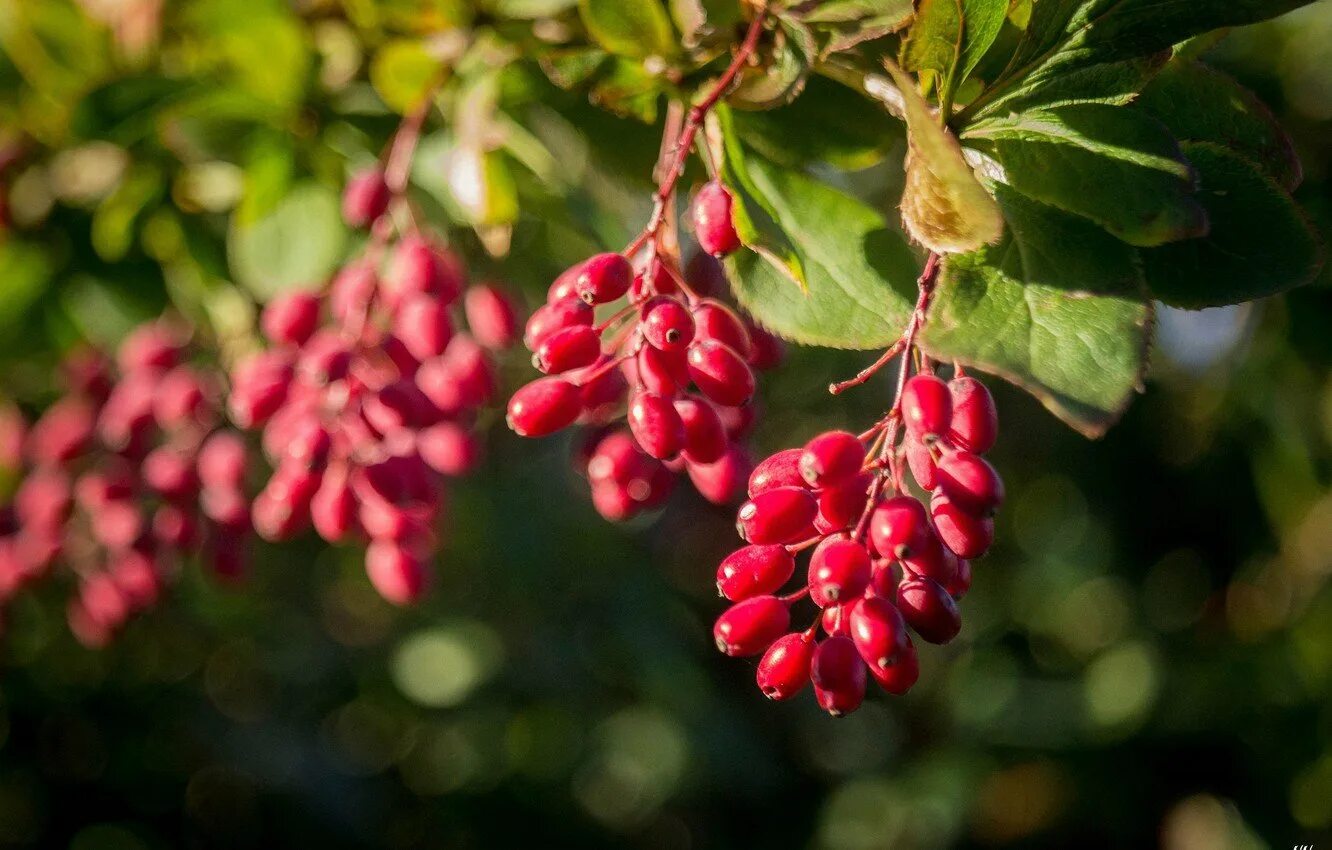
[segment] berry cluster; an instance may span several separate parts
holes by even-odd
[[[903,383],[893,411],[865,435],[833,430],[816,436],[803,447],[780,451],[758,464],[748,482],[749,500],[738,509],[737,529],[748,544],[723,560],[717,574],[719,592],[734,604],[717,619],[713,633],[720,651],[733,656],[763,655],[757,670],[758,687],[771,699],[790,699],[812,680],[819,706],[836,717],[856,709],[863,699],[869,677],[890,693],[903,694],[918,680],[918,658],[908,629],[927,642],[943,644],[957,636],[962,621],[956,604],[971,584],[971,561],[984,554],[993,540],[993,513],[1003,500],[1003,484],[992,466],[980,456],[995,443],[998,415],[988,390],[976,379],[960,374],[947,383],[931,373],[919,373]],[[820,610],[808,630],[789,632],[792,605],[807,596]],[[778,594],[795,573],[797,553],[812,549],[801,589],[786,596]],[[903,465],[928,499],[928,506],[905,486]]]
[[[218,429],[221,386],[213,374],[185,362],[184,332],[164,320],[143,325],[123,341],[114,365],[89,351],[72,354],[63,365],[67,391],[24,434],[21,420],[9,416],[6,441],[22,448],[5,452],[25,473],[0,521],[0,604],[51,573],[57,564],[67,567],[77,581],[67,612],[71,631],[90,647],[104,645],[130,616],[154,604],[165,582],[177,572],[178,560],[205,545],[209,564],[221,575],[233,576],[244,567],[249,508],[237,486],[229,512],[210,510],[209,497],[223,478],[237,481],[245,475],[245,450],[222,459],[216,447],[240,443],[236,433]]]
[[[509,401],[508,423],[520,436],[544,436],[580,421],[594,426],[582,455],[596,508],[607,519],[620,520],[659,505],[670,492],[677,472],[686,471],[704,497],[721,504],[736,499],[751,464],[739,442],[753,425],[754,368],[770,368],[781,356],[780,343],[711,295],[717,275],[716,260],[700,253],[682,274],[661,257],[651,255],[638,272],[624,255],[604,252],[570,268],[553,281],[546,302],[527,322],[525,337],[536,367],[546,375],[519,389]],[[610,315],[598,321],[596,308],[608,304]],[[609,426],[623,415],[626,426]]]
[[[271,346],[240,362],[232,372],[228,411],[237,426],[262,431],[261,447],[275,470],[252,504],[254,530],[267,541],[286,540],[310,526],[329,543],[360,537],[367,541],[366,568],[373,585],[386,599],[402,605],[417,599],[427,587],[427,562],[437,546],[436,525],[444,506],[443,477],[465,474],[476,464],[479,448],[472,430],[477,411],[494,396],[497,382],[490,352],[512,344],[518,320],[512,303],[492,285],[469,285],[459,257],[418,232],[409,232],[387,246],[374,239],[366,253],[339,271],[325,293],[293,291],[274,299],[265,308],[260,325]],[[350,180],[343,198],[347,223],[385,233],[384,218],[392,196],[378,168]]]

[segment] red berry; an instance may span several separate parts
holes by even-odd
[[[400,239],[394,251],[384,278],[379,281],[379,289],[389,307],[395,307],[412,295],[421,294],[434,296],[446,304],[451,302],[460,294],[463,284],[462,271],[455,257],[449,255],[420,235],[412,234]]]
[[[356,500],[349,483],[347,470],[341,465],[326,471],[318,489],[312,498],[310,509],[312,523],[319,536],[331,544],[344,540],[354,526],[356,515]]]
[[[535,380],[519,389],[509,401],[506,419],[511,429],[522,436],[533,437],[545,436],[572,424],[582,410],[578,387],[560,378],[548,377]]]
[[[870,666],[869,671],[878,684],[889,693],[897,695],[905,694],[916,682],[919,676],[919,665],[917,653],[909,637],[904,635],[903,639],[904,645],[895,662],[887,667]]]
[[[806,488],[808,487],[799,470],[799,461],[803,453],[803,449],[793,448],[777,452],[760,462],[754,469],[748,481],[748,493],[752,497],[762,492],[778,487],[792,486]]]
[[[945,589],[931,579],[918,577],[905,579],[899,586],[897,597],[897,606],[905,620],[917,634],[930,643],[944,644],[956,637],[961,627],[961,617],[955,602]]]
[[[413,552],[392,541],[376,540],[371,542],[366,552],[366,570],[371,583],[383,598],[396,605],[407,605],[418,601],[426,590],[429,576],[425,562]]]
[[[507,295],[495,286],[488,284],[480,284],[469,287],[464,295],[463,308],[468,327],[474,338],[484,347],[497,351],[510,347],[516,338],[518,322],[517,308]]]
[[[303,345],[315,331],[319,320],[320,300],[314,293],[303,291],[293,291],[277,296],[266,305],[262,313],[261,323],[264,334],[275,344]]]
[[[687,365],[690,376],[701,392],[716,403],[727,406],[737,406],[745,404],[754,395],[755,381],[753,373],[743,359],[733,349],[715,340],[695,340],[689,347],[687,353]]]
[[[557,374],[590,366],[597,361],[601,353],[600,334],[591,326],[577,325],[560,330],[547,336],[537,347],[532,361],[537,369],[548,374]]]
[[[746,541],[756,544],[793,543],[811,536],[813,532],[812,523],[817,513],[817,504],[812,494],[807,490],[795,487],[778,487],[758,494],[740,507],[737,516],[737,527],[740,534]]]
[[[948,385],[952,398],[952,413],[948,437],[958,447],[980,455],[993,447],[998,435],[998,414],[993,398],[983,383],[969,376],[954,378]]]
[[[732,219],[733,198],[729,190],[721,182],[711,181],[703,186],[696,195],[693,206],[695,235],[701,248],[708,253],[718,257],[732,253],[742,245]]]
[[[161,321],[142,323],[122,341],[117,351],[117,364],[124,375],[141,371],[157,371],[171,368],[179,364],[182,347],[182,337],[178,330]]]
[[[818,492],[817,497],[819,511],[816,520],[816,526],[821,533],[831,533],[849,528],[861,518],[868,500],[868,490],[871,484],[871,475],[865,473],[842,485],[822,489]]]
[[[911,574],[927,577],[941,584],[946,584],[955,578],[958,567],[958,557],[942,543],[937,535],[931,533],[927,545],[901,560],[903,567]]]
[[[378,277],[374,265],[365,261],[358,261],[343,267],[334,278],[329,289],[329,312],[339,324],[361,326],[365,321],[371,301],[379,287]]]
[[[342,201],[342,213],[345,223],[351,228],[365,228],[381,216],[387,209],[391,196],[383,171],[379,167],[365,168],[353,176],[345,186]]]
[[[714,639],[719,650],[730,656],[752,656],[763,652],[789,628],[790,615],[788,605],[776,596],[766,595],[753,597],[739,602],[727,609],[717,620],[714,626]]]
[[[22,526],[45,532],[55,533],[68,517],[72,506],[72,493],[68,477],[62,472],[52,469],[38,469],[23,479],[14,495],[14,512]]]
[[[676,456],[684,446],[686,434],[682,419],[669,399],[644,391],[636,394],[631,400],[627,416],[628,423],[632,433],[645,453],[654,458],[668,459]]]
[[[586,471],[589,479],[594,485],[609,482],[628,489],[634,481],[642,481],[645,487],[650,473],[651,460],[640,450],[636,441],[630,434],[621,429],[605,435],[598,440],[587,462]]]
[[[958,559],[956,572],[952,580],[944,585],[945,590],[956,600],[960,600],[969,590],[972,582],[972,572],[970,561],[963,559]]]
[[[744,324],[735,313],[719,302],[706,298],[693,308],[693,318],[697,337],[701,339],[709,339],[721,342],[730,347],[743,357],[748,358],[752,352],[752,343],[748,332]]]
[[[198,482],[192,457],[170,446],[161,446],[152,451],[143,459],[142,474],[145,483],[168,500],[181,501],[192,497],[198,490]]]
[[[237,434],[231,431],[219,431],[210,436],[201,446],[197,458],[198,477],[206,487],[217,489],[239,488],[243,482],[246,468],[247,450],[243,439]]]
[[[83,398],[68,396],[57,401],[37,420],[28,434],[27,455],[36,464],[63,464],[85,451],[93,437],[96,420],[96,408]]]
[[[617,300],[627,292],[634,276],[632,267],[628,259],[617,253],[603,253],[592,256],[582,264],[575,280],[573,289],[576,295],[588,304],[602,304]]]
[[[694,486],[701,496],[713,504],[722,505],[732,504],[743,496],[745,482],[753,468],[752,460],[742,446],[732,443],[720,460],[710,464],[686,463],[686,470]]]
[[[901,613],[888,599],[878,596],[868,596],[857,601],[850,608],[848,619],[850,636],[861,657],[872,671],[882,671],[897,662],[908,642],[904,620]]]
[[[957,506],[980,516],[989,515],[1003,502],[1004,490],[1002,481],[995,469],[983,458],[965,451],[959,451],[944,455],[938,463],[938,483],[943,493]]]
[[[161,377],[153,404],[153,416],[160,428],[169,431],[176,431],[187,427],[211,424],[214,419],[214,409],[210,391],[201,376],[188,366],[178,366]]]
[[[932,499],[930,509],[935,528],[942,543],[960,558],[970,560],[981,556],[987,551],[993,540],[993,519],[979,516],[955,504],[941,493]]]
[[[923,550],[928,544],[931,533],[926,509],[918,499],[910,496],[897,496],[885,500],[875,508],[870,518],[869,529],[870,539],[876,552],[885,557],[900,559],[907,558]]]
[[[289,356],[279,351],[269,351],[256,354],[241,362],[233,372],[228,406],[232,419],[243,428],[250,428],[262,424],[280,408],[285,400],[293,375],[293,365]]]
[[[722,561],[717,572],[717,586],[720,594],[729,600],[740,601],[754,596],[772,594],[788,582],[795,570],[795,558],[781,545],[750,545],[733,552]]]
[[[938,484],[937,466],[932,454],[931,447],[921,440],[908,436],[906,443],[906,456],[909,468],[918,485],[927,492],[932,492]]]
[[[661,395],[672,396],[690,382],[683,351],[667,351],[649,345],[642,347],[632,362],[635,369],[634,383],[641,383],[644,388]]]
[[[820,707],[836,718],[857,709],[863,700],[867,680],[866,667],[851,639],[840,634],[827,638],[818,645],[814,652],[811,663],[811,678],[814,684],[816,698]]]
[[[527,323],[524,336],[524,341],[528,348],[534,351],[549,336],[559,331],[570,327],[582,325],[590,326],[594,319],[594,307],[574,297],[561,299],[544,305],[533,313]]]
[[[799,693],[810,680],[810,671],[815,645],[811,637],[803,633],[792,633],[783,636],[772,643],[764,654],[758,665],[756,679],[759,689],[767,698],[779,701],[789,699]]]
[[[856,541],[841,537],[829,537],[821,541],[812,554],[809,566],[808,579],[811,600],[821,608],[860,597],[868,586],[871,576],[871,564],[869,554],[863,545]]]
[[[687,396],[675,400],[673,404],[682,422],[684,430],[683,454],[689,461],[706,464],[716,462],[724,455],[729,444],[725,430],[715,408],[705,399]]]
[[[453,336],[453,326],[447,307],[436,298],[423,294],[414,294],[406,297],[396,312],[393,322],[393,334],[418,362],[443,354]]]
[[[951,404],[951,394],[946,383],[936,376],[919,373],[906,382],[901,398],[901,411],[908,433],[928,439],[936,438],[946,434],[952,413]]]
[[[800,473],[809,486],[817,488],[836,486],[852,480],[858,476],[864,461],[864,446],[856,435],[843,431],[830,431],[816,436],[805,445],[799,460]]]
[[[766,371],[774,368],[782,362],[785,356],[785,345],[778,337],[760,326],[750,322],[747,327],[751,343],[751,352],[748,358],[750,365],[757,370]]]
[[[645,303],[641,309],[640,326],[645,340],[652,346],[660,350],[670,352],[683,351],[694,338],[694,323],[692,315],[686,306],[674,298],[659,295]]]
[[[474,469],[479,461],[481,449],[476,437],[470,430],[455,422],[444,421],[419,431],[416,438],[416,448],[422,459],[433,469],[441,474],[453,477],[464,475]]]

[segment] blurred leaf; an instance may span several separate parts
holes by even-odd
[[[287,289],[321,283],[332,273],[341,259],[345,235],[341,219],[337,194],[319,184],[304,183],[298,185],[268,214],[251,223],[234,220],[228,237],[228,256],[235,277],[260,299],[265,300]]]
[[[612,57],[611,63],[603,68],[592,88],[589,96],[594,103],[620,115],[651,123],[656,121],[659,100],[665,89],[665,80],[648,72],[642,63]]]
[[[495,14],[504,18],[527,20],[534,20],[557,16],[578,6],[578,0],[490,0],[489,5]]]
[[[541,68],[552,83],[561,88],[572,89],[587,83],[611,58],[605,51],[594,48],[573,48],[575,49],[553,51],[543,54],[540,60]]]
[[[964,141],[994,159],[1002,170],[1000,180],[1028,197],[1090,219],[1132,245],[1154,245],[1198,235],[1206,231],[1206,214],[1192,195],[1194,176],[1173,138],[1154,120],[1128,109],[1094,104],[1081,104],[986,119],[963,131]]]
[[[903,97],[908,129],[908,150],[906,162],[906,181],[901,202],[902,219],[910,235],[933,252],[956,253],[974,250],[999,238],[1002,233],[1003,221],[997,206],[964,160],[957,140],[937,120],[917,90],[911,78],[894,65],[887,66]]]
[[[579,7],[584,23],[592,37],[609,52],[627,57],[640,58],[651,56],[672,57],[679,51],[669,17],[659,0],[579,0]]]
[[[669,0],[670,11],[677,27],[682,34],[685,46],[694,46],[706,37],[717,34],[726,34],[741,21],[740,6],[739,0]]]
[[[285,5],[259,0],[200,0],[187,8],[186,18],[208,51],[230,71],[231,78],[251,95],[283,111],[293,110],[303,98],[313,60],[312,44],[300,21]]]
[[[1290,139],[1265,104],[1227,75],[1197,62],[1176,60],[1153,79],[1135,102],[1137,106],[1160,121],[1182,142],[1195,141],[1217,143],[1243,156],[1264,170],[1287,190],[1293,191],[1301,180],[1301,166]]]
[[[7,330],[21,326],[28,309],[49,287],[52,271],[51,262],[45,251],[36,245],[11,238],[0,241],[0,289],[0,329]]]
[[[157,168],[149,166],[137,166],[131,171],[112,194],[102,201],[94,212],[91,235],[93,247],[104,261],[113,262],[122,259],[134,242],[138,219],[148,206],[158,200],[163,192],[163,176]]]
[[[1200,182],[1198,198],[1206,210],[1211,229],[1204,236],[1143,251],[1143,266],[1152,295],[1171,305],[1196,308],[1234,304],[1264,297],[1312,281],[1323,263],[1323,251],[1319,237],[1287,192],[1248,159],[1222,146],[1209,143],[1185,143],[1184,152],[1197,169]]]
[[[881,110],[866,110],[864,98],[845,86],[817,77],[811,77],[804,92],[788,105],[765,111],[736,111],[732,116],[737,132],[747,145],[775,163],[798,168],[816,162],[825,162],[839,169],[856,170],[867,168],[877,163],[904,138],[904,125]]]
[[[946,361],[956,361],[1002,376],[1035,395],[1050,410],[1087,436],[1099,436],[1121,415],[1144,376],[1151,330],[1151,306],[1146,303],[1133,249],[1080,219],[1027,199],[1001,185],[996,189],[1009,227],[1003,242],[971,254],[946,257],[922,334],[922,345],[931,356]]]
[[[908,19],[913,13],[911,0],[828,0],[812,6],[809,10],[798,14],[799,18],[808,23],[848,23],[874,19],[894,18],[900,20]]]
[[[805,84],[817,54],[817,46],[808,28],[788,16],[778,17],[779,26],[774,33],[770,51],[764,54],[761,64],[747,68],[741,73],[739,84],[726,96],[727,103],[739,109],[765,110],[790,102],[799,95]]]
[[[916,260],[900,234],[889,229],[883,217],[862,202],[831,187],[753,156],[747,160],[747,174],[752,185],[764,198],[777,225],[794,248],[808,286],[804,292],[767,259],[751,251],[740,251],[725,262],[737,300],[764,326],[785,338],[804,344],[853,349],[869,349],[885,346],[895,340],[909,313],[916,274]]]
[[[372,85],[387,106],[400,114],[405,113],[418,106],[437,76],[441,67],[441,62],[430,54],[425,43],[419,40],[396,40],[386,44],[377,51],[371,62],[369,72]]]

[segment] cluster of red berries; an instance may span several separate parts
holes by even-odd
[[[741,443],[754,422],[755,369],[769,369],[781,360],[781,343],[713,296],[721,270],[715,258],[739,246],[730,221],[729,194],[720,184],[708,184],[695,208],[702,252],[681,272],[669,259],[652,252],[636,266],[624,253],[600,253],[564,271],[550,286],[546,303],[529,318],[524,338],[537,369],[546,375],[517,390],[508,404],[508,423],[517,434],[539,438],[579,422],[595,426],[579,456],[591,484],[594,507],[606,518],[619,521],[660,505],[671,491],[677,472],[686,472],[704,497],[721,505],[736,500],[753,465]],[[715,217],[717,189],[728,202],[724,217]],[[712,212],[712,219],[698,215],[699,208]],[[598,318],[599,306],[610,314]]]
[[[372,584],[387,599],[400,605],[416,600],[428,586],[428,562],[437,547],[436,526],[444,506],[443,477],[465,474],[477,463],[479,448],[473,429],[476,412],[496,394],[497,382],[490,352],[511,345],[519,324],[513,304],[497,289],[485,284],[469,286],[459,257],[419,233],[407,233],[387,248],[387,261],[378,263],[375,247],[339,271],[325,293],[293,290],[269,302],[260,323],[271,346],[239,363],[232,372],[228,407],[233,422],[246,429],[262,429],[262,447],[275,471],[254,500],[251,515],[256,533],[270,541],[284,540],[310,527],[331,544],[357,537],[367,540],[366,567]],[[378,168],[352,179],[344,194],[344,217],[354,226],[375,227],[391,199]]]
[[[131,615],[154,604],[165,582],[177,573],[178,559],[205,546],[214,571],[234,576],[244,565],[248,524],[243,496],[238,511],[223,517],[200,506],[222,472],[216,447],[239,441],[235,433],[219,429],[221,386],[214,375],[185,362],[185,334],[166,321],[143,324],[122,342],[114,365],[90,351],[75,353],[63,364],[67,390],[24,434],[22,420],[11,413],[6,424],[8,463],[24,473],[10,505],[0,517],[0,603],[6,602],[30,584],[51,575],[56,564],[66,565],[77,581],[67,612],[70,629],[85,645],[104,645]],[[228,460],[228,479],[245,476],[244,451]]]
[[[870,676],[888,693],[904,694],[919,677],[918,658],[908,629],[927,642],[942,644],[956,637],[962,624],[956,603],[971,585],[971,560],[985,554],[993,539],[993,513],[1004,499],[1001,478],[981,455],[992,447],[997,435],[997,413],[988,389],[971,377],[959,376],[947,383],[932,374],[918,374],[905,383],[895,413],[864,436],[836,430],[818,435],[803,447],[781,451],[758,464],[748,482],[749,500],[739,508],[737,529],[748,544],[723,560],[717,574],[719,592],[734,604],[717,619],[713,632],[720,651],[733,656],[763,655],[757,670],[758,687],[771,699],[788,700],[812,680],[819,707],[836,716],[855,710],[862,702]],[[821,610],[808,630],[789,632],[792,605],[807,595]],[[797,553],[812,548],[803,588],[786,596],[778,595],[795,573]],[[906,489],[901,470],[904,460],[929,506]],[[901,442],[893,446],[899,423],[906,430]]]

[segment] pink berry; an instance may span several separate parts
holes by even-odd
[[[197,459],[198,476],[202,483],[208,488],[239,488],[245,478],[247,450],[244,441],[239,435],[231,431],[218,431],[209,437],[200,448]]]
[[[871,563],[869,554],[863,545],[856,541],[841,537],[827,537],[815,548],[809,564],[808,579],[811,600],[821,608],[860,597],[868,586],[871,576]]]
[[[878,596],[868,596],[857,601],[850,608],[848,618],[849,634],[861,657],[872,671],[885,669],[893,665],[900,657],[907,642],[905,624],[902,614],[888,599]]]
[[[558,374],[590,366],[597,361],[601,353],[600,335],[592,326],[578,325],[565,328],[549,335],[536,348],[533,361],[537,369],[546,374]]]
[[[760,493],[741,506],[737,514],[737,528],[743,538],[753,544],[793,543],[811,536],[813,532],[812,524],[817,512],[817,504],[812,494],[807,490],[795,487],[779,487]]]
[[[654,458],[668,459],[676,456],[684,446],[685,431],[682,419],[669,399],[647,392],[639,392],[631,399],[627,419],[632,433],[645,453]]]
[[[365,168],[353,176],[347,183],[344,189],[342,201],[342,213],[345,224],[353,228],[365,228],[385,213],[391,198],[391,193],[386,183],[383,171],[379,167]]]
[[[1003,502],[1004,490],[1002,481],[995,469],[983,458],[966,451],[959,451],[944,455],[938,463],[938,481],[940,489],[954,504],[979,516],[989,515]]]
[[[949,439],[958,447],[980,455],[993,447],[998,435],[998,414],[993,398],[983,383],[969,376],[955,378],[948,384],[952,399],[952,413],[948,435]]]
[[[790,614],[787,604],[775,596],[767,595],[748,598],[733,605],[718,618],[714,626],[714,639],[719,650],[730,656],[752,656],[763,652],[786,631],[790,623]]]
[[[703,339],[694,341],[688,348],[687,363],[689,374],[701,392],[716,403],[726,406],[744,405],[754,395],[755,381],[753,373],[743,359],[732,349],[719,341]]]
[[[944,585],[945,590],[956,600],[960,600],[970,589],[973,576],[970,561],[963,559],[958,559],[957,566],[953,579]]]
[[[673,401],[675,411],[679,414],[684,430],[683,454],[691,462],[706,464],[716,462],[724,455],[729,444],[725,430],[715,409],[707,400],[696,397],[686,396]]]
[[[233,372],[228,407],[232,418],[241,428],[250,428],[262,424],[280,408],[285,400],[293,375],[293,365],[289,356],[279,351],[269,351],[256,354],[241,362]]]
[[[722,561],[717,572],[717,586],[720,594],[731,601],[739,601],[755,596],[773,594],[791,578],[795,568],[795,558],[781,545],[749,545],[733,552]]]
[[[594,310],[592,306],[576,298],[565,298],[544,305],[532,314],[527,323],[523,340],[529,349],[535,351],[542,342],[556,332],[575,326],[590,326],[594,319]]]
[[[927,546],[931,535],[928,516],[924,505],[916,498],[909,496],[896,496],[884,501],[876,507],[871,515],[869,526],[870,539],[876,552],[885,557],[902,559],[922,550]]]
[[[464,295],[463,308],[468,327],[474,338],[484,347],[497,351],[510,347],[516,339],[518,323],[518,312],[512,300],[497,287],[489,284],[480,284],[469,287]]]
[[[96,423],[96,411],[93,405],[81,398],[68,396],[57,401],[37,420],[28,434],[27,455],[36,464],[63,464],[85,451],[93,437]]]
[[[117,363],[123,375],[143,371],[155,371],[169,369],[179,364],[182,347],[182,336],[178,330],[161,321],[142,323],[122,341],[117,351]]]
[[[426,464],[441,474],[453,477],[464,475],[473,470],[479,462],[481,447],[472,431],[455,422],[443,421],[419,431],[416,438],[417,451]]]
[[[709,464],[686,462],[686,470],[693,485],[703,498],[716,505],[733,504],[743,497],[745,482],[754,467],[752,461],[745,448],[733,442],[719,461]]]
[[[834,717],[842,716],[857,709],[863,700],[867,681],[866,666],[851,639],[845,636],[835,635],[823,640],[814,651],[811,664],[811,678],[814,684],[816,698],[820,707]]]
[[[721,182],[711,181],[703,186],[696,195],[693,206],[695,235],[701,248],[709,254],[719,257],[732,253],[742,245],[732,219],[733,198],[729,190]]]
[[[160,446],[152,451],[143,459],[142,474],[145,483],[168,500],[181,501],[192,497],[197,491],[199,486],[192,456],[169,446]]]
[[[581,412],[580,396],[577,387],[561,378],[548,377],[535,380],[519,389],[509,401],[506,418],[510,428],[521,436],[534,437],[546,436],[572,424]]]
[[[640,312],[642,333],[648,344],[662,351],[683,351],[693,339],[695,330],[693,318],[688,308],[674,297],[658,296],[645,303]]]
[[[414,294],[406,297],[396,312],[393,322],[393,334],[418,362],[443,354],[452,338],[454,330],[447,306],[436,298],[426,294]]]
[[[632,362],[635,368],[635,383],[641,383],[644,388],[661,395],[672,396],[689,383],[689,377],[683,353],[679,351],[668,351],[649,345],[642,347]]]
[[[356,500],[349,483],[347,470],[340,466],[326,471],[319,487],[312,498],[310,508],[312,524],[321,538],[332,544],[344,540],[356,524]]]
[[[831,533],[849,528],[860,520],[868,500],[868,490],[871,484],[870,474],[866,473],[838,486],[824,488],[818,492],[817,497],[819,511],[816,520],[816,526],[821,533]]]
[[[789,699],[799,693],[810,680],[810,671],[815,645],[811,637],[803,633],[792,633],[783,636],[772,643],[764,654],[758,665],[756,680],[760,690],[767,698],[779,701]]]
[[[316,294],[305,291],[292,291],[278,296],[269,302],[263,310],[261,324],[264,333],[273,343],[299,346],[305,343],[315,331],[319,320],[320,301]]]
[[[196,547],[199,539],[199,527],[195,517],[180,506],[169,504],[163,504],[155,511],[152,522],[152,530],[153,538],[168,549],[181,550],[191,550]]]
[[[799,471],[799,462],[803,449],[793,448],[777,452],[760,462],[754,469],[748,481],[748,493],[752,497],[762,492],[778,487],[792,486],[805,488],[809,487]]]
[[[332,317],[341,325],[360,325],[364,324],[370,307],[370,303],[379,287],[379,280],[374,266],[366,261],[357,261],[344,266],[335,276],[329,287],[329,310]]]
[[[906,439],[906,456],[909,468],[918,485],[927,492],[932,492],[938,485],[938,471],[930,446],[921,440],[910,437]]]
[[[800,473],[809,486],[818,488],[836,486],[855,479],[860,473],[864,460],[865,448],[857,436],[846,431],[830,431],[816,436],[805,445],[799,460]]]
[[[205,386],[204,378],[189,366],[179,366],[170,370],[160,378],[153,405],[153,415],[159,427],[168,431],[176,431],[189,427],[211,424],[215,418],[211,387]]]
[[[901,398],[901,411],[908,433],[930,440],[946,435],[952,414],[951,403],[951,394],[946,383],[936,376],[919,373],[906,382]]]
[[[701,339],[711,339],[727,345],[743,357],[748,358],[752,352],[752,344],[749,333],[744,324],[728,307],[712,299],[706,299],[699,302],[692,310],[696,336]]]
[[[376,540],[371,542],[366,552],[366,566],[367,574],[376,591],[386,600],[396,605],[406,605],[414,603],[421,598],[427,587],[429,575],[425,562],[413,552],[392,541]]]
[[[961,627],[961,617],[955,602],[945,589],[931,579],[915,577],[903,581],[899,587],[897,597],[897,606],[903,618],[919,636],[930,643],[944,644],[956,637]]]
[[[943,544],[960,558],[970,560],[981,556],[987,551],[993,540],[993,519],[979,516],[955,504],[941,493],[931,500],[930,511],[939,538]]]
[[[619,299],[628,291],[634,275],[632,267],[628,260],[618,253],[603,253],[592,256],[582,264],[575,280],[573,288],[576,295],[588,304],[604,304]]]

